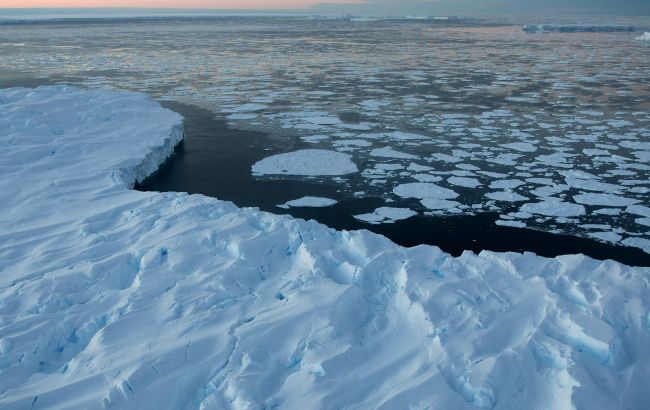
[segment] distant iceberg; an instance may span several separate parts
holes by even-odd
[[[612,25],[564,25],[542,24],[528,24],[523,27],[523,31],[528,32],[560,32],[564,33],[579,32],[634,32],[634,26]]]
[[[635,38],[636,40],[641,41],[650,41],[650,32],[643,32],[645,33],[640,36]]]

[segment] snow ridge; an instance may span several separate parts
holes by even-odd
[[[434,247],[402,248],[369,231],[338,232],[317,223],[269,214],[199,195],[141,192],[126,189],[161,164],[182,136],[182,119],[140,94],[58,87],[0,90],[0,204],[0,407],[15,408],[327,408],[429,408],[642,408],[650,399],[646,384],[650,367],[650,317],[649,270],[573,255],[549,259],[530,254],[484,252],[453,258]]]

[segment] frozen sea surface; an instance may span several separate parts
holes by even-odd
[[[405,249],[369,231],[336,231],[319,224],[258,211],[200,195],[132,191],[133,184],[155,171],[182,138],[181,117],[137,93],[80,90],[72,87],[0,90],[0,167],[4,173],[0,185],[0,407],[7,408],[291,408],[423,408],[433,404],[444,408],[569,408],[588,409],[643,408],[649,401],[650,298],[647,282],[650,270],[574,255],[548,259],[529,253],[466,253],[456,259],[429,245]],[[378,209],[376,214],[389,218],[406,215],[398,209]],[[643,214],[648,210],[635,204],[632,211]]]
[[[241,130],[260,130],[270,134],[268,157],[311,149],[347,154],[358,171],[341,174],[332,169],[311,169],[308,176],[278,170],[256,174],[261,179],[312,181],[335,187],[342,196],[382,198],[386,207],[408,208],[420,215],[447,216],[495,212],[519,220],[527,209],[544,210],[525,220],[527,228],[594,238],[615,244],[632,244],[648,251],[649,228],[625,210],[628,202],[650,207],[650,73],[650,55],[645,41],[634,41],[641,33],[620,32],[527,34],[512,22],[489,20],[395,20],[358,21],[297,18],[226,17],[156,21],[48,24],[3,26],[0,35],[0,82],[27,77],[98,87],[115,87],[146,92],[160,100],[183,102],[204,108]],[[407,197],[396,194],[397,187],[413,183],[432,183],[457,193],[456,205],[423,201],[423,193]],[[644,30],[650,23],[642,17],[588,21],[589,26],[632,25]],[[517,186],[496,188],[502,181],[523,181]],[[563,26],[584,22],[564,20],[558,23]],[[615,195],[617,202],[603,203]],[[563,216],[569,208],[577,211]]]

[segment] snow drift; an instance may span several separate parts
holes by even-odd
[[[547,259],[530,254],[466,253],[456,259],[429,245],[406,249],[367,231],[339,232],[316,223],[271,214],[198,195],[130,191],[129,186],[157,169],[182,136],[181,118],[139,94],[52,87],[0,90],[0,209],[0,407],[11,408],[332,408],[590,408],[641,408],[650,401],[647,383],[650,373],[650,296],[648,288],[650,269],[629,267],[610,261],[601,262],[577,255]]]

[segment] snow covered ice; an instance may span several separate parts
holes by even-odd
[[[0,90],[0,207],[0,408],[296,408],[569,408],[590,409],[641,408],[650,401],[647,381],[650,376],[650,297],[648,285],[649,270],[573,255],[547,259],[532,254],[466,253],[456,259],[429,245],[405,249],[367,231],[335,231],[317,223],[270,214],[199,195],[132,191],[133,184],[156,170],[182,138],[182,119],[141,94],[60,87]],[[404,193],[431,200],[452,197],[430,185],[403,187]],[[638,205],[630,205],[631,212],[646,212]]]

